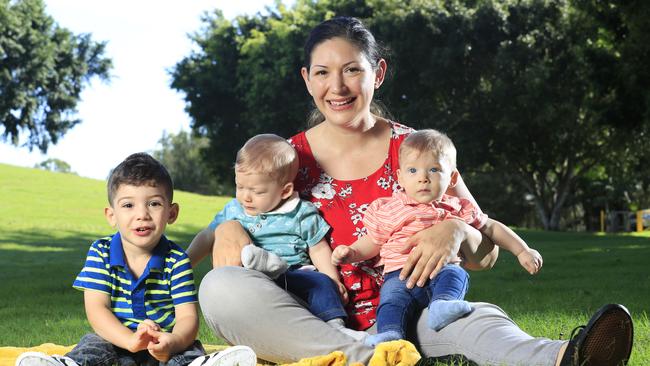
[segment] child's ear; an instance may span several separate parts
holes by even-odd
[[[287,182],[283,188],[281,196],[282,199],[286,199],[290,197],[293,193],[294,189],[294,185],[293,182],[289,182],[288,184]]]
[[[172,203],[170,208],[169,215],[167,223],[170,224],[172,224],[177,220],[179,213],[180,208],[178,204],[176,203]]]
[[[399,169],[396,170],[397,180],[398,184],[402,187],[403,187],[401,180],[401,170]]]
[[[451,177],[449,187],[454,187],[457,183],[459,175],[459,172],[455,169],[454,169],[451,174]]]
[[[117,222],[113,208],[110,206],[106,207],[105,207],[104,211],[105,217],[110,226],[114,228],[117,226]]]

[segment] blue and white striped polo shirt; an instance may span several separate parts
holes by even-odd
[[[166,331],[171,331],[175,323],[175,306],[198,301],[193,277],[193,273],[188,256],[181,247],[162,236],[140,278],[136,279],[126,264],[121,238],[119,233],[97,240],[90,247],[84,267],[73,283],[73,287],[82,291],[89,290],[99,291],[110,295],[112,311],[121,323],[133,330],[137,329],[138,324],[146,319],[152,319]]]

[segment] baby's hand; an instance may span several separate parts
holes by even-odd
[[[337,266],[341,264],[342,263],[347,263],[347,259],[354,251],[353,249],[348,246],[344,245],[340,245],[335,248],[332,253],[331,260],[333,265]]]
[[[335,281],[336,284],[340,295],[341,300],[343,304],[343,305],[347,305],[349,299],[347,290],[343,283],[342,283],[339,281]]]
[[[543,264],[543,259],[539,252],[531,248],[522,251],[517,257],[522,267],[532,275],[538,273],[541,268]]]

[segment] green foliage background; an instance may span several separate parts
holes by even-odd
[[[460,171],[487,184],[481,177],[498,176],[493,180],[512,193],[507,196],[521,203],[518,208],[535,213],[535,225],[554,230],[569,226],[564,209],[579,207],[580,228],[594,229],[591,223],[602,208],[627,209],[649,203],[642,199],[650,186],[647,164],[641,164],[650,152],[646,141],[650,124],[650,101],[647,90],[650,79],[644,59],[648,59],[650,3],[641,1],[568,1],[513,0],[495,1],[299,0],[289,9],[280,4],[267,15],[241,16],[229,22],[218,10],[204,18],[204,27],[192,36],[199,49],[179,62],[172,72],[172,87],[184,93],[194,131],[211,141],[202,154],[215,175],[224,182],[231,181],[232,170],[228,169],[238,148],[253,134],[268,132],[288,137],[303,129],[312,104],[299,73],[303,58],[302,47],[312,26],[336,15],[359,16],[388,50],[389,75],[378,96],[397,120],[416,128],[435,127],[449,133],[459,148]],[[607,196],[600,186],[610,186],[633,197],[626,202]],[[483,207],[499,209],[504,203],[504,197],[478,197]],[[598,192],[606,201],[599,201],[586,192]],[[512,217],[506,209],[495,216]]]

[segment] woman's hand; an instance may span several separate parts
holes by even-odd
[[[408,247],[403,248],[406,251],[412,247],[412,249],[406,262],[400,273],[400,280],[408,278],[407,285],[408,288],[413,288],[416,284],[421,287],[425,285],[426,281],[435,277],[442,267],[458,255],[460,248],[462,242],[467,238],[469,230],[473,230],[477,232],[480,238],[480,233],[465,223],[459,220],[451,219],[453,220],[445,220],[419,232],[411,237],[407,242]]]
[[[242,266],[241,253],[243,247],[252,243],[251,239],[248,234],[243,228],[239,222],[232,220],[221,223],[214,231],[214,242],[212,250],[212,254],[213,268],[217,268],[225,266]]]
[[[214,246],[212,254],[213,268],[217,268],[225,266],[242,266],[241,256],[241,252],[243,247],[233,242],[227,241],[223,241]]]

